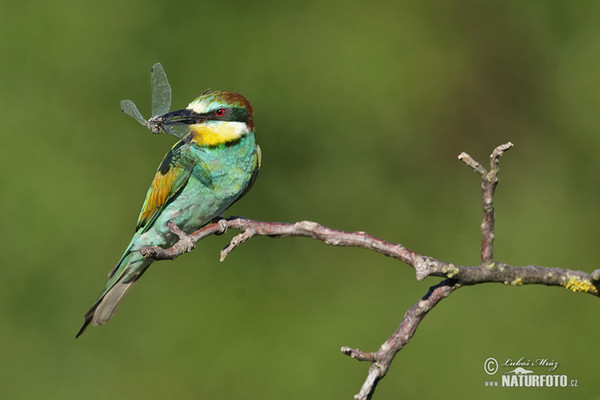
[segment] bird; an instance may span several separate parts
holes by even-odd
[[[246,194],[255,182],[261,163],[261,150],[255,140],[254,132],[253,107],[243,95],[233,92],[207,90],[189,104],[185,109],[169,112],[153,119],[153,123],[161,127],[184,125],[187,133],[168,151],[160,164],[149,188],[137,221],[136,230],[126,250],[109,275],[109,279],[103,291],[84,317],[84,323],[76,336],[80,336],[90,324],[95,326],[104,324],[110,320],[125,296],[154,260],[143,256],[139,250],[146,246],[171,247],[179,238],[169,228],[169,223],[175,223],[179,229],[188,234],[193,232],[215,219],[222,216],[225,210]]]

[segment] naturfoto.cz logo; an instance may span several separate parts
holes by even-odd
[[[558,374],[554,372],[558,367],[559,363],[552,359],[547,358],[527,359],[525,356],[518,359],[507,358],[500,364],[496,358],[492,357],[488,357],[484,362],[483,368],[486,374],[493,376],[497,374],[501,368],[506,370],[501,372],[500,380],[485,381],[485,386],[496,387],[522,387],[527,388],[538,387],[577,387],[577,379],[573,379],[564,374]]]

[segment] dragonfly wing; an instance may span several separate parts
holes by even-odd
[[[152,101],[152,116],[159,116],[168,113],[171,105],[171,88],[164,70],[160,63],[156,63],[152,68],[151,73]]]
[[[120,103],[121,109],[124,113],[132,117],[138,121],[142,125],[146,126],[146,121],[141,114],[138,109],[134,102],[130,100],[122,100]]]
[[[178,139],[182,139],[185,135],[189,133],[189,125],[165,125],[161,127],[163,131],[178,138]]]

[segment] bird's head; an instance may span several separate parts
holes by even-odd
[[[220,91],[205,91],[202,95],[191,102],[186,109],[170,112],[159,117],[161,122],[164,126],[175,125],[189,125],[191,140],[202,146],[214,146],[235,141],[254,130],[253,115],[253,110],[248,100],[243,96],[237,93]]]

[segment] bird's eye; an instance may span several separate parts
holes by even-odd
[[[215,114],[217,117],[221,117],[225,115],[225,110],[223,109],[218,109],[215,112]]]

